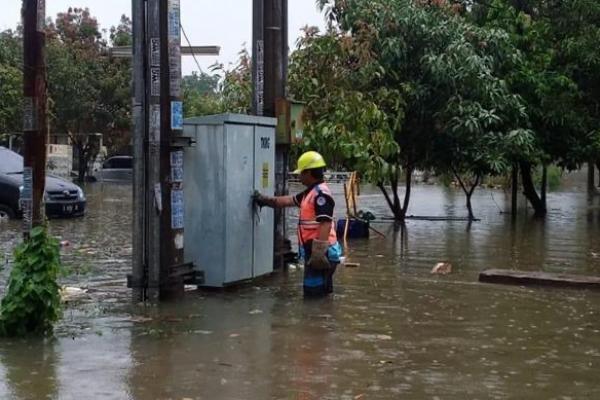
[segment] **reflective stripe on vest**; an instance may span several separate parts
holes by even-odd
[[[319,237],[319,228],[320,224],[316,219],[315,199],[319,194],[323,193],[331,196],[331,192],[326,184],[322,183],[322,184],[317,185],[305,195],[300,204],[300,213],[298,227],[298,240],[300,244],[304,244]],[[337,240],[335,225],[332,220],[328,241],[330,245],[336,244]]]

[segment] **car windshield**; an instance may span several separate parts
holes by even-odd
[[[23,157],[17,153],[14,152],[4,147],[0,147],[0,173],[11,174],[18,173],[22,173],[23,169]]]

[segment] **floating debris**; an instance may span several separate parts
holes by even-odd
[[[87,296],[87,289],[85,289],[74,287],[72,287],[62,286],[59,291],[61,298],[62,301],[66,302],[78,299],[80,299]]]
[[[452,272],[452,266],[450,263],[446,262],[440,262],[435,265],[431,271],[431,274],[437,274],[444,275],[448,274]]]

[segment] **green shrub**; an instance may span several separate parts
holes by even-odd
[[[17,246],[14,252],[14,263],[9,279],[6,293],[0,305],[0,336],[8,336],[43,335],[51,332],[55,321],[60,317],[61,309],[59,287],[57,280],[60,270],[60,261],[59,244],[57,240],[49,236],[45,227],[36,227],[31,231],[30,238]]]
[[[558,190],[561,184],[563,170],[561,168],[555,165],[547,165],[547,188],[548,192]],[[538,167],[534,172],[533,178],[535,184],[537,188],[541,188],[542,176],[542,167]]]

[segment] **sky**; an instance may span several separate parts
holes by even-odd
[[[196,58],[204,72],[209,72],[209,66],[218,61],[226,65],[237,61],[237,55],[244,45],[251,51],[252,13],[252,0],[181,0],[181,19],[182,25],[192,45],[216,45],[222,47],[220,56],[202,56]],[[57,13],[65,11],[70,7],[87,7],[100,24],[100,28],[108,30],[112,25],[118,25],[121,15],[131,16],[131,0],[46,0],[46,15],[55,18]],[[288,0],[289,16],[289,45],[292,50],[304,25],[325,27],[324,19],[317,9],[315,0]],[[0,15],[0,31],[14,29],[20,20],[21,0],[0,0],[2,11]],[[199,70],[192,57],[187,56],[181,61],[184,75]],[[182,46],[187,44],[182,35]]]

